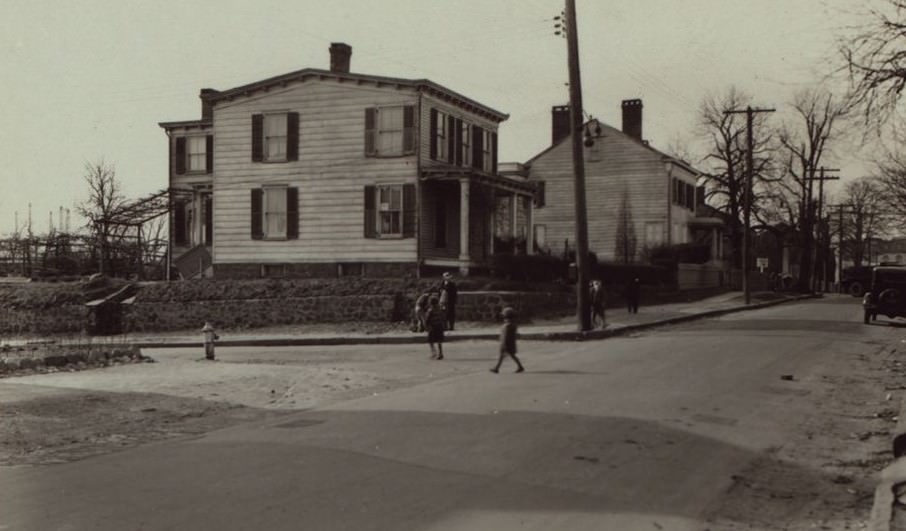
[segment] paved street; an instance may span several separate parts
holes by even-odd
[[[426,361],[427,349],[416,345],[338,347],[349,367],[409,371],[410,377],[443,363],[449,372],[390,390],[214,432],[198,438],[161,442],[61,465],[0,468],[1,530],[426,529],[596,529],[749,529],[751,514],[722,511],[723,504],[739,492],[736,483],[754,469],[781,469],[799,485],[834,484],[835,471],[784,457],[796,444],[850,420],[827,417],[825,397],[847,401],[846,392],[877,387],[861,375],[851,373],[854,360],[875,355],[899,341],[904,329],[886,324],[863,326],[857,298],[832,297],[756,310],[600,341],[519,343],[528,373],[487,373],[494,346],[485,341],[451,343],[445,362]],[[813,512],[776,516],[793,519],[790,529],[807,528],[822,516]],[[855,493],[871,486],[858,476],[848,488]],[[159,350],[157,356],[180,355]],[[291,356],[285,348],[276,357]]]

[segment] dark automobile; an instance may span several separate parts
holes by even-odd
[[[863,296],[871,284],[873,266],[853,266],[842,269],[841,286],[843,292],[848,293],[853,296]]]
[[[906,267],[879,266],[874,269],[870,288],[863,297],[864,323],[876,319],[879,314],[890,318],[899,317],[906,317]]]

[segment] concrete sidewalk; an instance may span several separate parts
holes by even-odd
[[[608,308],[606,314],[607,328],[584,332],[578,332],[575,317],[519,325],[519,338],[525,340],[554,340],[558,341],[600,339],[643,329],[751,309],[756,309],[813,297],[814,295],[759,293],[753,294],[751,304],[745,305],[740,292],[731,292],[705,299],[691,302],[641,306],[638,314],[628,314],[623,308]],[[240,332],[220,331],[217,346],[286,346],[372,344],[408,344],[425,342],[425,334],[401,330],[372,333],[345,333],[340,330],[306,332],[305,325],[290,328],[258,329]],[[99,339],[113,343],[128,343],[143,348],[201,347],[202,342],[201,325],[197,332],[168,332],[156,334],[130,334]],[[459,324],[457,330],[446,332],[445,341],[482,340],[497,340],[499,332],[499,324],[466,322]],[[343,324],[337,324],[337,329],[342,328]]]

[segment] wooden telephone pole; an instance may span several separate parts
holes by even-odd
[[[589,302],[588,242],[583,141],[582,134],[583,112],[575,0],[566,0],[565,15],[569,73],[570,113],[571,133],[574,174],[576,263],[577,275],[576,293],[579,332],[592,329]]]
[[[754,170],[753,151],[754,147],[753,132],[753,121],[754,113],[769,112],[775,112],[775,109],[753,109],[750,105],[744,110],[727,110],[724,114],[746,114],[747,126],[746,176],[744,190],[744,226],[742,256],[742,287],[744,294],[744,301],[747,306],[751,302],[750,288],[748,280],[750,243],[750,218],[752,202],[752,185]]]

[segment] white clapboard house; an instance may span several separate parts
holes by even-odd
[[[308,68],[226,90],[201,89],[202,119],[161,123],[170,144],[169,184],[171,193],[170,240],[172,264],[184,277],[207,276],[222,278],[370,276],[379,277],[413,275],[430,268],[467,271],[486,266],[502,236],[526,235],[530,223],[533,188],[524,176],[501,176],[497,170],[497,128],[507,115],[431,81],[350,73],[351,46],[336,42],[330,46],[330,70]]]

